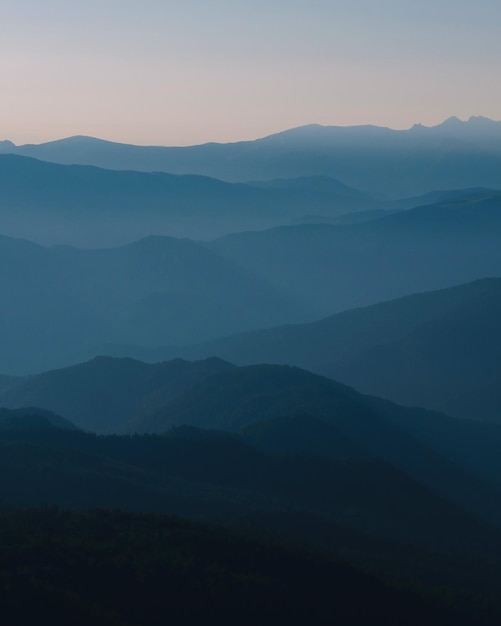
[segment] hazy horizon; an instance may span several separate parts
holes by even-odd
[[[387,125],[372,124],[371,122],[356,124],[322,124],[315,122],[311,122],[292,127],[276,129],[264,135],[258,135],[251,137],[243,137],[228,141],[219,141],[217,138],[206,142],[194,143],[163,144],[159,143],[142,143],[129,141],[125,138],[121,140],[110,138],[104,136],[88,135],[77,132],[72,135],[58,136],[39,141],[25,141],[21,143],[14,141],[9,136],[0,137],[0,141],[9,141],[13,143],[18,147],[25,145],[39,145],[45,143],[49,143],[74,138],[91,138],[110,142],[149,147],[190,147],[207,143],[238,143],[257,140],[270,136],[280,134],[289,130],[311,126],[348,128],[367,127],[377,127],[386,128],[390,130],[403,131],[410,130],[415,126],[422,126],[426,128],[433,128],[441,125],[445,122],[451,119],[457,119],[461,122],[465,123],[471,120],[480,119],[484,119],[495,122],[501,122],[501,119],[488,118],[487,116],[473,114],[463,118],[453,115],[448,116],[435,123],[425,124],[419,121],[413,123],[402,127]]]
[[[129,1],[121,2],[119,12],[113,0],[91,0],[84,4],[49,0],[41,5],[31,0],[23,0],[2,10],[3,37],[0,46],[3,55],[0,135],[18,144],[37,143],[75,135],[97,136],[113,141],[151,145],[193,145],[211,141],[230,142],[265,136],[285,129],[312,123],[341,126],[367,124],[406,129],[416,122],[434,126],[453,114],[463,119],[475,114],[497,119],[501,108],[501,84],[495,80],[501,58],[497,27],[501,14],[501,5],[490,0],[480,0],[474,5],[464,1],[420,2],[385,0],[376,5],[366,0],[354,2],[317,0],[307,6],[298,2],[237,3],[221,0],[205,3],[194,0],[180,3],[148,0],[140,6]]]

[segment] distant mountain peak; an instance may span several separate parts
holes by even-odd
[[[457,127],[464,124],[465,122],[458,117],[456,116],[450,116],[440,124],[439,123],[438,127]]]
[[[68,143],[66,144],[77,143],[117,143],[112,141],[96,137],[84,135],[75,135],[73,136],[66,137],[57,141]]]
[[[488,125],[494,124],[498,123],[494,120],[490,118],[484,116],[478,115],[480,116],[470,116],[468,120],[467,119],[467,123],[472,124],[477,124]]]
[[[441,124],[438,126],[445,127],[457,127],[461,126],[482,125],[482,126],[496,124],[497,122],[490,118],[484,116],[478,115],[480,116],[471,116],[466,120],[462,120],[456,116],[452,116],[448,118]]]
[[[456,133],[477,133],[486,130],[490,130],[500,125],[500,123],[492,119],[482,116],[470,116],[467,120],[463,120],[456,116],[451,116],[446,119],[437,125],[429,126],[419,123],[414,124],[409,130],[428,133],[436,131],[446,131]]]
[[[8,140],[0,140],[0,152],[8,152],[16,149],[16,146],[12,141]]]

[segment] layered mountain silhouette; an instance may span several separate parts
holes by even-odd
[[[398,131],[370,126],[344,128],[307,125],[255,141],[176,148],[128,146],[81,136],[29,147],[0,141],[0,515],[0,601],[7,621],[32,621],[43,613],[54,623],[143,624],[146,609],[155,623],[231,617],[231,623],[267,619],[316,623],[334,612],[342,623],[379,622],[498,624],[501,613],[497,582],[501,575],[501,159],[501,123],[483,118],[451,119],[435,127]],[[219,531],[181,520],[179,516],[222,526]]]
[[[501,572],[500,446],[501,428],[402,407],[361,395],[347,387],[296,368],[269,366],[238,368],[217,360],[195,363],[179,361],[148,366],[134,361],[106,358],[17,383],[18,397],[63,403],[81,426],[99,414],[110,425],[117,426],[119,417],[130,422],[129,402],[144,423],[160,420],[161,427],[173,419],[185,424],[160,435],[130,436],[100,436],[69,429],[69,423],[43,409],[0,410],[0,470],[4,478],[0,492],[0,509],[30,508],[31,519],[41,519],[31,508],[43,505],[46,514],[41,526],[53,533],[52,546],[62,530],[47,514],[59,511],[68,520],[66,509],[107,508],[131,511],[156,513],[155,522],[166,528],[166,521],[157,514],[174,514],[179,529],[179,515],[218,524],[287,545],[331,555],[396,582],[400,589],[403,580],[435,598],[446,597],[448,609],[457,602],[463,617],[481,623],[480,601],[490,616],[496,615],[497,572]],[[92,521],[92,543],[131,531],[130,517],[121,533]],[[220,426],[211,430],[195,428],[189,423]],[[158,552],[158,531],[150,537]],[[300,406],[303,414],[284,415]]]
[[[130,431],[129,422],[135,417],[157,410],[179,395],[185,393],[199,379],[235,367],[219,359],[210,359],[195,363],[179,360],[152,365],[131,359],[118,359],[99,357],[90,361],[70,367],[20,379],[17,383],[4,391],[0,401],[0,405],[13,407],[42,406],[68,417],[80,428],[109,433]]]
[[[110,343],[136,343],[153,345],[201,340],[219,336],[230,330],[235,332],[305,316],[309,316],[308,307],[254,275],[201,244],[187,240],[153,237],[120,248],[97,250],[82,250],[64,247],[46,248],[23,241],[0,237],[0,276],[3,298],[0,314],[1,341],[0,370],[4,374],[35,372],[80,361],[98,353],[100,346]]]
[[[28,242],[0,236],[0,278],[5,299],[0,314],[3,350],[0,356],[0,371],[3,375],[41,371],[74,363],[100,353],[137,355],[130,346],[155,347],[190,344],[248,330],[314,320],[337,312],[427,290],[438,289],[480,278],[501,275],[501,192],[481,190],[433,205],[423,206],[360,223],[341,225],[311,224],[230,235],[209,243],[165,237],[150,237],[119,248],[84,250],[65,247],[45,248]]]
[[[350,310],[309,324],[284,326],[232,336],[216,341],[184,348],[164,349],[163,356],[183,356],[187,358],[202,358],[213,354],[241,365],[255,363],[285,363],[302,367],[335,378],[364,392],[386,397],[401,403],[438,409],[455,416],[495,421],[501,421],[501,399],[499,383],[501,379],[501,364],[499,347],[501,340],[499,321],[501,314],[501,278],[490,278],[442,290],[414,295],[363,308]],[[150,352],[150,359],[162,357],[162,349]],[[148,357],[148,350],[137,351]]]
[[[0,523],[4,573],[18,567],[9,587],[0,587],[4,612],[14,620],[43,610],[64,624],[77,613],[86,622],[110,624],[104,615],[126,615],[128,623],[141,623],[137,607],[138,594],[162,617],[165,606],[165,584],[176,592],[167,606],[170,617],[226,615],[242,608],[247,624],[279,608],[281,616],[291,614],[291,618],[333,615],[332,600],[338,598],[334,615],[355,625],[377,616],[415,623],[465,623],[494,624],[499,613],[496,584],[500,563],[500,533],[382,463],[358,464],[335,463],[326,458],[265,455],[239,441],[201,435],[138,438],[99,437],[53,430],[0,431],[0,464],[3,476],[2,495],[11,497],[7,509],[44,502],[44,509],[2,513]],[[181,510],[188,517],[211,521],[210,527],[179,518]],[[392,584],[378,580],[381,566]],[[291,589],[297,589],[298,601],[290,602]],[[351,603],[363,600],[363,609],[354,608]],[[227,529],[213,526],[223,519]],[[123,510],[151,513],[139,516]],[[158,514],[175,511],[175,518]],[[133,596],[129,606],[124,589]],[[101,502],[109,510],[95,509]],[[243,607],[252,599],[252,610]],[[405,615],[412,609],[411,622]]]
[[[211,243],[209,247],[240,265],[247,268],[314,307],[321,317],[337,312],[421,291],[442,288],[480,278],[501,275],[501,192],[486,192],[482,191],[447,201],[419,207],[358,224],[337,225],[317,224],[276,228],[267,231],[229,235]]]
[[[208,516],[213,520],[234,516],[243,519],[257,509],[263,517],[290,515],[291,524],[303,514],[307,525],[330,525],[332,536],[329,548],[342,547],[342,542],[352,533],[368,545],[371,530],[382,539],[408,545],[413,542],[442,550],[462,552],[486,551],[488,540],[499,543],[498,532],[393,467],[376,459],[361,461],[339,460],[326,456],[265,454],[241,438],[231,438],[220,435],[206,436],[202,431],[184,436],[176,432],[166,437],[98,437],[81,433],[39,428],[36,424],[32,429],[18,430],[0,429],[1,466],[14,480],[1,491],[11,504],[19,506],[48,502],[59,505],[120,507],[131,510],[153,509],[159,512],[183,514],[192,517]],[[42,472],[37,478],[34,471],[41,461],[52,476],[52,481]],[[313,546],[316,537],[307,538],[307,533],[290,528],[290,536],[300,534]],[[18,447],[17,466],[9,447]],[[467,538],[474,542],[463,550],[462,545]],[[37,456],[30,458],[29,448],[37,451]],[[459,524],[453,533],[448,532],[454,523]],[[72,489],[79,482],[87,488]],[[59,467],[59,474],[50,469]]]
[[[153,234],[159,234],[206,239],[233,232],[290,223],[309,215],[323,215],[331,218],[342,214],[371,209],[384,209],[386,205],[370,195],[361,193],[327,177],[312,177],[295,181],[284,181],[264,186],[226,183],[209,177],[191,175],[177,176],[160,172],[113,171],[87,166],[60,165],[10,154],[0,154],[0,232],[49,244],[73,244],[91,247],[121,244]]]
[[[399,131],[373,126],[344,127],[311,125],[284,131],[262,139],[226,144],[206,144],[198,146],[173,148],[130,146],[87,137],[74,137],[39,145],[16,146],[6,141],[0,147],[1,151],[64,164],[83,164],[115,169],[169,172],[173,174],[199,174],[230,181],[264,180],[310,176],[332,176],[347,185],[366,191],[377,191],[401,196],[426,193],[430,190],[478,186],[501,187],[501,152],[500,147],[501,123],[480,117],[473,117],[465,122],[453,117],[432,128],[416,125],[408,130]]]
[[[162,433],[183,425],[240,434],[265,451],[287,452],[283,442],[291,439],[289,452],[313,454],[338,460],[388,463],[429,488],[490,521],[501,524],[501,511],[491,505],[487,491],[501,480],[501,462],[497,453],[501,440],[500,426],[459,420],[417,409],[409,409],[359,393],[334,381],[297,368],[268,365],[240,367],[215,359],[192,363],[179,360],[150,366],[130,359],[114,359],[102,357],[80,365],[26,378],[1,394],[0,405],[12,408],[36,406],[64,415],[78,427],[103,432],[149,432]],[[266,434],[277,430],[282,433],[274,439]]]

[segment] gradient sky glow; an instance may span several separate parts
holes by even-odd
[[[454,114],[464,119],[475,114],[501,120],[501,46],[499,42],[501,7],[500,0],[329,0],[187,0],[173,2],[168,0],[0,0],[0,82],[0,137],[19,143],[38,142],[79,134],[138,144],[186,145],[205,142],[249,139],[308,123],[343,125],[370,123],[404,129],[418,121],[431,126]]]

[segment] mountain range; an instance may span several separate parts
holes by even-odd
[[[337,312],[418,292],[442,288],[484,277],[501,275],[501,191],[468,193],[452,200],[419,207],[365,222],[345,225],[314,224],[282,227],[260,232],[236,233],[211,242],[210,248],[241,266],[246,268],[315,308],[319,318]]]
[[[55,429],[3,430],[0,423],[0,467],[7,480],[2,484],[3,511],[0,515],[0,540],[4,569],[11,586],[0,586],[3,611],[15,621],[31,621],[39,610],[50,610],[56,624],[83,623],[109,624],[109,612],[124,617],[126,624],[141,624],[145,614],[137,607],[138,595],[161,615],[170,591],[169,616],[203,619],[208,615],[225,617],[249,603],[243,622],[251,624],[276,610],[290,618],[335,615],[348,624],[363,624],[375,615],[413,624],[473,623],[494,625],[500,612],[496,584],[500,564],[500,532],[384,464],[337,463],[325,458],[266,455],[240,441],[194,432],[163,437],[100,437]],[[198,523],[178,517],[181,510],[185,517],[196,518]],[[364,604],[359,610],[351,606],[355,600]],[[297,601],[290,600],[291,589],[296,590]],[[31,508],[38,502],[45,503],[42,509]]]
[[[44,614],[55,624],[119,624],[215,622],[219,623],[324,622],[327,615],[341,623],[498,624],[501,611],[498,586],[501,570],[501,123],[479,117],[398,131],[370,126],[340,128],[309,125],[253,141],[177,148],[132,146],[83,137],[24,147],[0,141],[0,503],[0,605],[8,623],[30,623]]]
[[[217,358],[199,362],[174,361],[149,365],[134,360],[101,357],[79,365],[21,379],[0,394],[0,404],[12,409],[37,406],[66,417],[78,427],[105,433],[147,432],[164,433],[175,427],[188,426],[248,436],[254,445],[262,440],[265,450],[284,451],[284,440],[292,439],[290,451],[366,462],[376,458],[398,468],[421,483],[492,521],[498,519],[498,513],[487,502],[481,483],[501,484],[501,465],[497,451],[501,442],[501,428],[496,424],[463,421],[420,409],[410,409],[370,396],[365,396],[335,381],[290,366],[264,365],[237,367]],[[272,423],[272,429],[260,427],[259,422]],[[310,436],[303,437],[305,428]]]
[[[101,430],[155,430],[163,435],[98,436],[77,430],[48,409],[4,409],[0,416],[0,468],[5,479],[0,493],[2,508],[51,505],[73,508],[101,507],[181,515],[260,533],[331,554],[390,577],[404,576],[418,584],[443,586],[495,596],[495,573],[501,567],[500,459],[501,429],[498,425],[456,419],[420,409],[410,409],[360,394],[348,387],[297,368],[270,365],[239,367],[214,359],[203,362],[178,361],[148,365],[128,359],[101,358],[70,368],[20,380],[2,394],[0,404],[31,404],[63,410],[77,427],[99,426]]]
[[[311,219],[321,215],[325,219],[369,209],[383,209],[387,206],[372,194],[364,194],[325,176],[304,177],[293,181],[272,181],[268,184],[232,184],[199,175],[173,175],[161,172],[113,171],[90,166],[55,164],[11,154],[0,154],[0,232],[48,244],[71,244],[89,247],[100,247],[127,243],[152,234],[208,239],[233,232],[291,223],[298,219]]]
[[[181,356],[187,358],[203,358],[214,355],[241,365],[256,363],[283,363],[299,366],[344,382],[364,392],[388,398],[399,403],[429,407],[460,417],[501,422],[501,397],[500,393],[501,367],[500,352],[501,278],[490,278],[442,290],[414,295],[363,308],[353,309],[307,324],[283,326],[231,336],[222,339],[193,346],[148,350],[137,349],[135,354],[151,360]]]
[[[288,130],[261,139],[227,144],[209,144],[187,147],[145,147],[114,143],[88,137],[74,137],[38,145],[16,146],[8,141],[0,142],[0,152],[32,157],[57,163],[95,165],[106,168],[145,171],[162,171],[174,174],[197,174],[234,182],[315,176],[330,176],[347,185],[363,191],[401,196],[425,193],[435,189],[450,189],[464,187],[501,187],[501,123],[481,117],[473,117],[465,122],[453,117],[431,128],[420,125],[401,131],[373,126],[344,127],[311,125]]]
[[[260,328],[312,321],[334,313],[422,291],[448,287],[487,276],[501,276],[501,191],[471,190],[442,201],[352,224],[307,224],[234,234],[209,242],[153,236],[121,247],[87,250],[65,246],[45,247],[21,240],[0,236],[0,278],[5,301],[0,312],[0,333],[3,349],[0,358],[0,372],[5,375],[33,373],[82,361],[97,354],[134,354],[134,346],[156,347],[172,345],[186,345]]]
[[[0,280],[3,296],[0,312],[0,333],[1,339],[0,370],[5,374],[29,373],[77,362],[99,353],[101,346],[110,343],[143,343],[150,345],[214,338],[229,330],[238,331],[295,319],[309,317],[308,307],[217,253],[196,242],[165,237],[151,237],[129,245],[113,249],[87,250],[65,247],[47,248],[24,241],[0,236]]]

